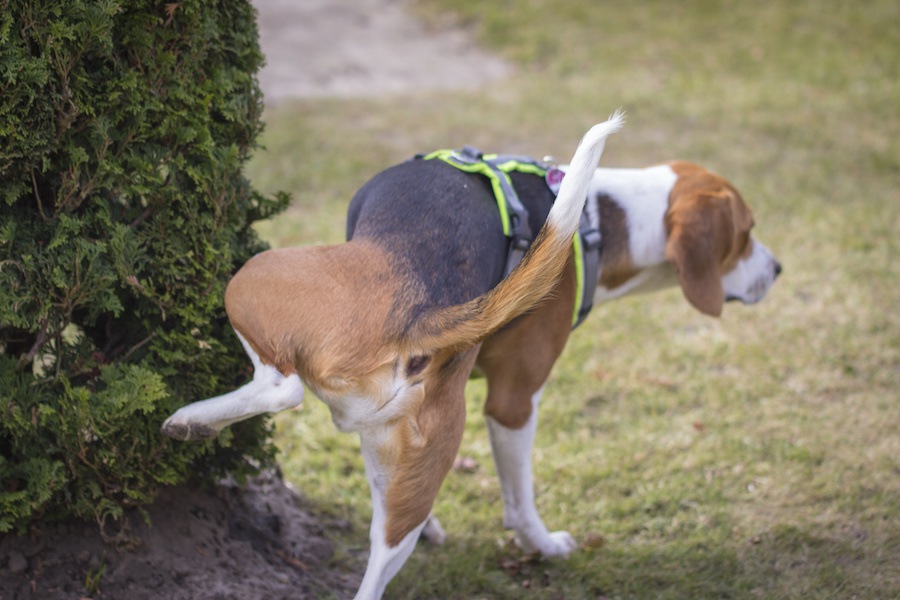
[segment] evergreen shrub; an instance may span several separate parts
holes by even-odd
[[[37,519],[74,516],[96,519],[101,524],[151,500],[160,486],[182,482],[192,476],[246,475],[272,459],[273,451],[264,419],[251,420],[207,443],[170,442],[158,433],[162,420],[183,404],[230,390],[248,379],[248,363],[223,313],[224,285],[242,263],[264,248],[250,224],[284,209],[288,199],[283,193],[267,198],[254,190],[241,172],[261,129],[262,98],[255,75],[262,63],[254,10],[247,0],[192,0],[168,3],[145,0],[0,0],[0,531],[24,530]]]

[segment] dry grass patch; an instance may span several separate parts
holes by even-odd
[[[900,597],[900,420],[897,403],[900,386],[900,214],[895,203],[900,181],[900,58],[895,41],[900,9],[895,2],[837,3],[644,2],[618,6],[570,0],[506,6],[456,0],[421,0],[416,8],[434,19],[445,18],[444,7],[479,31],[484,42],[520,63],[517,76],[480,93],[425,95],[366,101],[319,101],[285,105],[268,114],[267,152],[258,156],[251,174],[257,187],[292,191],[294,209],[261,230],[277,245],[342,241],[344,209],[353,191],[378,170],[420,151],[469,143],[486,149],[568,157],[583,129],[621,105],[629,111],[629,125],[608,144],[604,165],[638,165],[678,157],[705,163],[733,180],[755,211],[759,237],[780,256],[786,271],[764,303],[754,307],[729,306],[720,322],[702,317],[686,305],[677,290],[603,306],[575,333],[544,394],[535,460],[538,502],[549,527],[570,529],[585,547],[565,562],[532,562],[519,555],[502,529],[499,495],[481,411],[484,384],[473,381],[468,394],[469,420],[461,451],[476,467],[450,473],[435,507],[451,538],[443,548],[421,545],[387,592],[394,598],[884,598]],[[368,493],[355,439],[337,434],[323,405],[311,399],[303,411],[277,418],[284,471],[308,497],[348,518],[352,528],[342,536],[348,562],[358,565],[367,543]]]

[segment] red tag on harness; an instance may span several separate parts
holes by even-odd
[[[556,196],[558,194],[562,181],[565,175],[565,172],[555,167],[548,169],[545,178],[545,180],[548,186]]]

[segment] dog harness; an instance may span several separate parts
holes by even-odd
[[[416,157],[426,160],[439,159],[465,172],[482,174],[488,178],[496,199],[504,235],[511,239],[504,272],[504,278],[517,266],[533,241],[533,235],[528,222],[528,212],[521,203],[509,176],[512,171],[542,176],[553,193],[557,195],[564,173],[551,162],[538,161],[530,157],[511,155],[485,154],[467,145],[461,150],[440,150]],[[583,211],[578,230],[573,239],[573,245],[576,273],[576,294],[572,322],[573,329],[582,323],[592,309],[594,286],[598,280],[602,239],[598,227],[593,226],[587,214]]]

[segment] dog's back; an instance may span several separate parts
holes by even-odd
[[[347,239],[369,239],[393,257],[399,270],[418,285],[422,295],[419,309],[424,310],[461,304],[485,293],[496,286],[503,277],[509,242],[504,235],[495,197],[488,179],[482,175],[464,172],[439,160],[411,160],[383,171],[363,186],[351,201],[348,213]],[[542,178],[534,175],[513,172],[510,177],[528,213],[531,230],[538,231],[544,223],[555,197]]]

